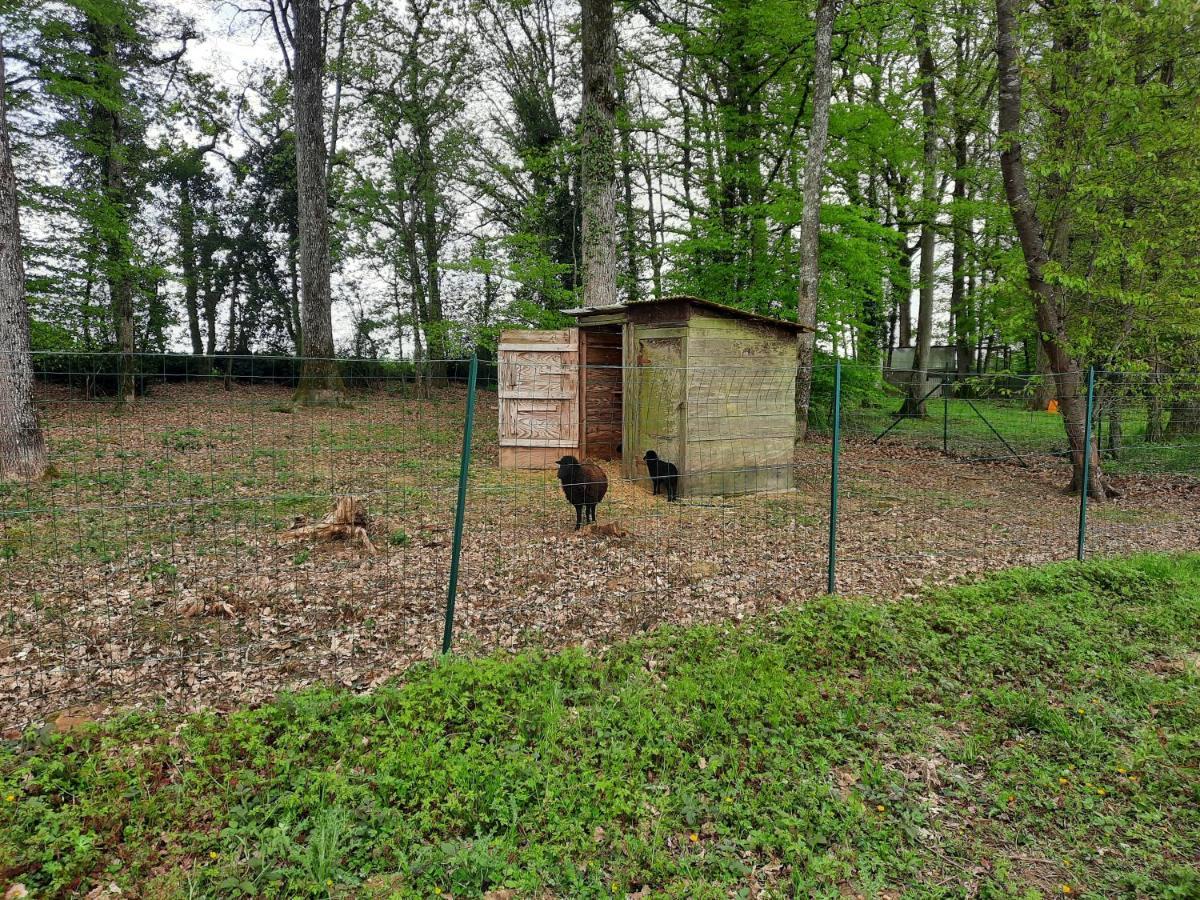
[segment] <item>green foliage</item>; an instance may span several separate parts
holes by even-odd
[[[228,716],[204,714],[181,721],[138,714],[72,734],[33,733],[0,747],[0,865],[42,896],[111,883],[148,896],[478,896],[489,890],[594,897],[651,889],[655,896],[727,896],[753,882],[792,897],[903,891],[907,897],[942,897],[949,881],[985,896],[1024,896],[1050,885],[1086,895],[1189,896],[1197,881],[1188,856],[1200,839],[1193,760],[1200,717],[1195,665],[1200,619],[1200,560],[1193,555],[1021,570],[894,604],[827,597],[748,625],[668,630],[594,657],[579,651],[478,660],[448,659],[365,696],[320,687]]]
[[[859,416],[862,410],[876,410],[895,408],[901,393],[883,379],[881,369],[872,365],[858,364],[848,360],[842,360],[841,400],[843,415],[849,417]],[[828,355],[819,351],[815,354],[809,417],[809,430],[815,432],[824,432],[831,429],[832,423],[835,380],[834,359]]]

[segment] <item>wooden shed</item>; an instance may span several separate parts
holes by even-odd
[[[657,300],[567,311],[577,319],[578,327],[554,331],[503,331],[499,347],[500,463],[505,468],[549,468],[564,453],[597,460],[620,460],[622,477],[648,481],[643,455],[649,449],[680,468],[680,495],[732,494],[791,488],[793,447],[796,429],[794,396],[801,326],[685,295]]]

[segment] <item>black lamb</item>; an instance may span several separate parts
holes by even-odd
[[[658,495],[665,486],[668,502],[677,501],[678,489],[678,470],[675,464],[659,458],[655,451],[650,450],[645,453],[644,458],[653,486],[653,494]]]
[[[595,510],[597,505],[606,495],[608,484],[604,471],[598,466],[588,462],[580,463],[574,456],[568,455],[557,461],[558,467],[557,476],[560,480],[565,497],[574,506],[576,513],[576,531],[585,523],[594,523],[596,519]]]

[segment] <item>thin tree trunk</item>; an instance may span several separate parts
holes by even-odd
[[[205,328],[205,354],[211,357],[216,352],[218,324],[218,308],[221,293],[228,287],[229,270],[223,266],[216,264],[214,258],[216,248],[212,231],[213,224],[210,220],[209,232],[205,237],[199,257],[201,270],[204,274],[201,284],[202,291],[201,304]]]
[[[297,355],[303,355],[303,332],[300,313],[299,235],[296,222],[288,221],[287,267],[288,271],[288,292],[287,299],[289,303],[285,318],[285,326],[296,350]]]
[[[1121,386],[1119,380],[1112,382],[1111,390],[1107,406],[1107,416],[1109,428],[1107,438],[1108,454],[1111,459],[1119,459],[1124,446],[1122,405]]]
[[[954,203],[953,226],[951,309],[954,321],[955,373],[961,377],[968,373],[971,347],[971,315],[966,283],[966,251],[969,234],[969,220],[965,207],[968,197],[966,168],[968,164],[968,137],[965,125],[960,125],[955,135],[955,171],[953,191]]]
[[[816,11],[816,23],[813,77],[813,116],[808,139],[804,176],[800,247],[801,265],[797,301],[797,321],[808,329],[799,336],[798,365],[795,400],[798,442],[806,439],[811,396],[820,276],[819,245],[822,184],[828,135],[830,102],[832,91],[832,32],[837,13],[838,0],[819,0]]]
[[[662,253],[660,245],[659,230],[655,209],[655,188],[649,146],[649,137],[647,137],[642,156],[642,172],[646,187],[648,205],[647,214],[648,254],[651,266],[651,278],[653,295],[656,299],[662,297]],[[658,135],[655,131],[655,140],[657,145]]]
[[[16,184],[12,163],[4,92],[0,89],[0,480],[38,480],[49,472],[46,445],[37,418],[32,396],[33,380],[29,314],[26,299]],[[0,46],[0,87],[5,83],[4,55]]]
[[[344,59],[349,16],[354,0],[345,0],[341,8],[337,46],[337,57],[335,62],[334,95],[331,116],[330,136],[325,174],[327,186],[332,179],[332,173],[338,146],[340,119],[345,68]]]
[[[901,411],[903,415],[922,417],[926,415],[924,396],[932,341],[935,265],[936,217],[938,204],[937,189],[936,74],[926,11],[918,13],[915,30],[918,53],[918,66],[921,78],[922,116],[924,130],[922,200],[924,208],[920,237],[920,279],[916,342],[907,395]]]
[[[1046,352],[1054,378],[1071,457],[1073,474],[1069,490],[1079,491],[1083,474],[1086,407],[1081,366],[1068,352],[1067,329],[1055,290],[1044,278],[1044,269],[1049,260],[1042,228],[1027,184],[1020,133],[1021,76],[1019,55],[1016,40],[1016,0],[996,0],[998,39],[999,111],[999,140],[1001,148],[1001,166],[1007,201],[1022,248],[1038,326],[1044,338]],[[1093,435],[1093,447],[1089,448],[1089,495],[1099,500],[1108,496]]]
[[[615,91],[616,38],[613,23],[613,0],[582,0],[581,33],[583,79],[581,129],[583,305],[587,307],[609,306],[617,302],[616,279],[617,270],[615,213],[616,171],[613,136],[616,106]]]
[[[305,404],[343,402],[343,386],[335,357],[332,326],[328,198],[326,176],[326,150],[323,120],[323,92],[324,58],[322,43],[321,5],[319,0],[292,0],[295,20],[295,51],[293,63],[301,294],[301,375],[296,398]]]
[[[198,356],[202,354],[203,348],[199,311],[195,232],[195,210],[192,198],[191,179],[186,175],[179,180],[179,210],[178,217],[180,262],[184,291],[184,301],[188,322],[193,355]]]

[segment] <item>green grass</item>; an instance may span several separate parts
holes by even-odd
[[[114,883],[139,896],[471,896],[510,887],[516,896],[613,897],[642,889],[663,897],[789,896],[1030,897],[1043,895],[1185,897],[1200,896],[1200,667],[1200,556],[1024,569],[898,604],[830,597],[745,626],[666,630],[598,656],[578,652],[448,662],[411,671],[405,682],[362,696],[318,688],[227,717],[134,715],[73,735],[32,734],[0,748],[0,885],[20,880],[40,897]]]
[[[904,419],[883,440],[941,450],[944,430],[949,451],[958,455],[981,458],[1012,459],[1012,453],[1035,456],[1062,453],[1067,445],[1061,416],[1026,408],[1019,401],[981,400],[968,401],[953,399],[944,407],[941,399],[931,399],[927,404],[928,417],[921,419]],[[1132,405],[1124,414],[1122,452],[1116,457],[1105,450],[1104,469],[1113,474],[1167,473],[1200,474],[1200,439],[1176,439],[1168,443],[1146,444],[1146,409]],[[898,400],[883,406],[860,407],[846,410],[843,431],[848,438],[873,439],[894,423],[899,404]],[[1102,448],[1108,445],[1108,425],[1104,424],[1099,435]],[[996,435],[996,431],[1011,446],[1011,452]]]

